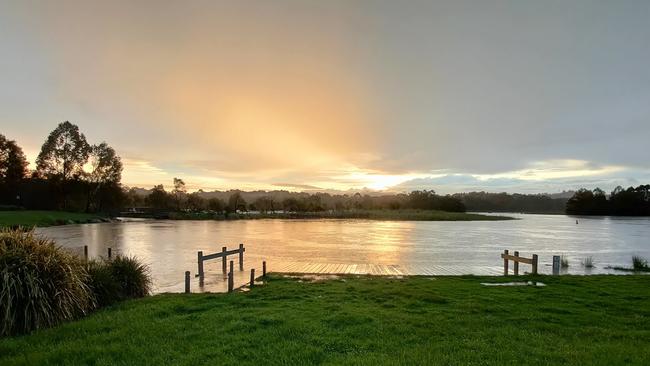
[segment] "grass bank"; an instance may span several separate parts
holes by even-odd
[[[0,211],[0,227],[8,227],[17,226],[30,227],[37,226],[41,227],[46,226],[60,225],[80,223],[86,223],[101,220],[104,218],[95,214],[58,211],[43,211],[21,210],[15,211]]]
[[[402,279],[355,277],[312,283],[277,277],[249,292],[229,294],[169,294],[125,302],[98,312],[84,319],[29,335],[0,340],[0,365],[128,365],[175,364],[189,365],[344,364],[364,365],[387,364],[422,365],[511,364],[544,365],[578,364],[585,365],[650,365],[650,276],[626,276],[574,276],[538,277],[547,287],[484,287],[479,283],[512,280],[503,278],[451,277],[413,277]]]
[[[507,220],[514,218],[504,216],[488,215],[473,213],[464,213],[429,210],[412,210],[360,210],[338,211],[309,212],[303,213],[246,213],[230,214],[226,217],[222,214],[177,212],[169,214],[171,219],[209,220],[240,219],[356,219],[406,221],[484,221]]]

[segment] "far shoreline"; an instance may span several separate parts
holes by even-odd
[[[242,220],[276,219],[287,220],[326,219],[350,219],[386,221],[497,221],[516,220],[516,218],[502,215],[489,215],[476,213],[454,212],[431,210],[352,210],[348,211],[329,211],[296,213],[298,212],[264,213],[231,213],[227,215],[222,214],[198,212],[199,213],[181,212],[171,212],[166,218],[172,220],[212,220],[219,221]]]
[[[129,215],[120,214],[112,216],[62,211],[49,211],[16,210],[12,211],[0,211],[0,228],[21,228],[44,227],[113,222],[121,222],[120,218],[129,219],[172,220],[221,221],[250,220],[317,220],[324,219],[394,221],[500,221],[517,220],[517,218],[501,215],[437,211],[433,210],[368,210],[334,211],[295,213],[284,212],[280,213],[232,213],[228,214],[209,212],[170,212],[154,215]]]

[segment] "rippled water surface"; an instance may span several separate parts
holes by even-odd
[[[519,250],[522,255],[539,254],[540,270],[548,273],[552,255],[566,254],[570,261],[569,273],[587,273],[580,264],[581,258],[592,256],[596,266],[590,273],[609,272],[605,266],[629,266],[633,255],[640,255],[650,258],[650,218],[571,217],[562,215],[511,215],[520,219],[507,221],[440,222],[342,220],[258,220],[236,221],[150,221],[73,225],[37,229],[39,233],[54,239],[61,245],[77,250],[84,245],[88,245],[90,256],[104,255],[109,247],[118,253],[138,256],[149,264],[157,287],[162,288],[180,283],[184,270],[196,271],[197,250],[202,250],[206,253],[220,251],[223,245],[234,248],[241,242],[247,247],[245,261],[257,263],[264,259],[272,263],[284,261],[363,264],[453,266],[463,269],[463,273],[470,273],[473,267],[503,265],[499,255],[504,249]],[[220,269],[220,264],[216,261],[208,270]]]

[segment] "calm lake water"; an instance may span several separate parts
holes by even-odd
[[[464,273],[473,273],[475,268],[502,267],[500,255],[504,249],[519,250],[521,255],[539,254],[540,272],[549,272],[553,255],[565,254],[570,260],[569,274],[610,273],[606,266],[629,266],[632,254],[650,258],[650,218],[572,217],[561,215],[513,215],[520,220],[498,221],[443,222],[346,220],[264,220],[230,221],[149,221],[72,225],[37,229],[39,233],[56,240],[60,245],[80,251],[83,245],[88,245],[90,257],[105,255],[109,246],[117,253],[137,256],[150,265],[157,292],[180,288],[185,270],[196,272],[197,251],[203,250],[205,254],[219,251],[226,245],[233,249],[243,242],[246,248],[245,262],[247,268],[267,259],[272,270],[274,263],[291,262],[308,262],[393,265],[416,268],[425,268],[433,266],[455,268]],[[580,264],[581,258],[592,256],[597,267],[587,272]],[[220,273],[220,262],[207,264],[206,271]],[[522,269],[528,270],[528,266],[522,264]]]

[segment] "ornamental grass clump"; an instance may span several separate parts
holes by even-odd
[[[77,257],[56,246],[53,241],[34,235],[33,231],[11,230],[0,230],[0,336],[26,333],[38,329],[52,326],[82,316],[94,308],[94,297],[87,284],[88,278],[83,262]]]
[[[100,308],[117,302],[121,296],[121,289],[119,284],[114,278],[110,267],[106,262],[98,260],[93,260],[88,262],[87,268],[88,276],[88,281],[87,283],[93,294],[96,304]]]
[[[101,307],[112,304],[119,301],[147,296],[151,291],[152,282],[149,267],[134,257],[118,256],[111,260],[96,260],[88,262],[88,269],[89,279],[88,284],[94,294],[98,306]]]
[[[135,257],[119,256],[109,262],[113,276],[120,286],[121,292],[121,300],[143,297],[149,295],[151,291],[152,282],[149,267],[145,264],[141,262]]]

